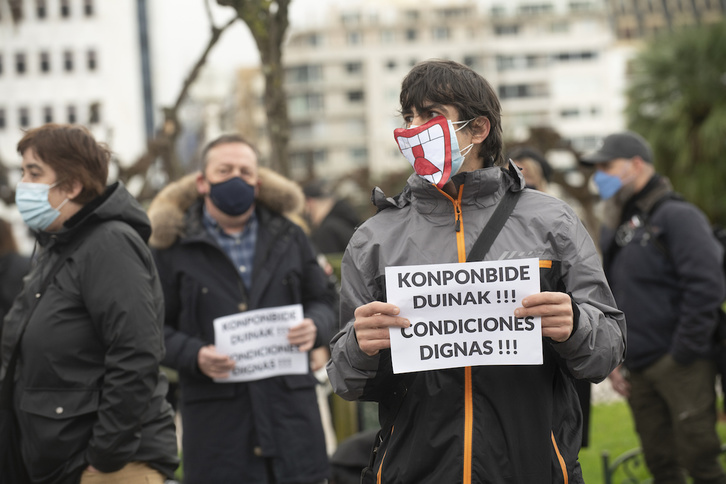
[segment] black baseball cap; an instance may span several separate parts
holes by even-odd
[[[648,163],[653,163],[653,157],[650,145],[643,137],[636,133],[629,131],[612,134],[604,138],[602,144],[596,151],[586,154],[580,159],[581,163],[589,165],[608,162],[614,159],[621,158],[631,158],[638,156]]]

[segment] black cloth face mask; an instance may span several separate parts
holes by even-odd
[[[239,177],[234,177],[226,181],[214,184],[210,184],[210,189],[209,196],[214,205],[221,211],[226,214],[232,216],[237,216],[246,212],[253,205],[255,198],[255,187]]]

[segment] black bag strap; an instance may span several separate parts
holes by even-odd
[[[514,192],[508,190],[504,195],[500,201],[491,217],[483,229],[471,250],[467,258],[467,262],[478,261],[482,261],[486,255],[517,204],[521,191]]]
[[[83,238],[82,234],[77,234],[75,240],[64,247],[55,263],[50,270],[44,279],[39,290],[35,295],[32,306],[30,307],[26,318],[25,318],[18,334],[17,340],[11,354],[3,381],[0,390],[0,408],[12,408],[12,403],[16,365],[19,357],[21,340],[32,316],[39,303],[40,299],[55,276],[68,258],[82,242]]]

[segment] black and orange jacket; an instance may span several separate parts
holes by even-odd
[[[355,308],[374,300],[386,300],[382,281],[386,266],[463,262],[506,190],[521,191],[524,185],[521,175],[513,166],[508,170],[493,167],[455,176],[459,196],[453,199],[413,174],[400,197],[386,198],[378,191],[373,197],[381,211],[357,229],[342,262],[341,319],[343,327],[331,344],[332,358],[327,369],[335,391],[344,398],[377,401],[383,429],[371,473],[373,483],[521,483],[582,483],[582,478],[577,456],[580,447],[582,418],[573,384],[575,378],[601,382],[622,360],[625,348],[625,322],[607,285],[595,247],[576,215],[561,201],[540,192],[524,190],[515,209],[487,254],[487,260],[539,257],[542,290],[569,292],[573,301],[575,328],[567,342],[543,341],[543,365],[483,366],[420,372],[412,374],[392,374],[390,350],[371,357],[359,350],[352,324]]]

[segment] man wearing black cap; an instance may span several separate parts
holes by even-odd
[[[607,136],[598,150],[583,157],[582,162],[596,167],[594,180],[605,203],[605,217],[601,240],[605,271],[619,307],[626,314],[628,342],[624,369],[616,369],[610,376],[614,389],[628,398],[647,464],[657,484],[686,483],[685,468],[697,484],[726,483],[726,479],[717,458],[721,446],[716,432],[715,369],[712,359],[713,339],[718,309],[726,294],[726,284],[721,270],[723,251],[713,236],[707,219],[699,209],[674,194],[669,181],[655,172],[651,148],[641,136],[630,131]]]

